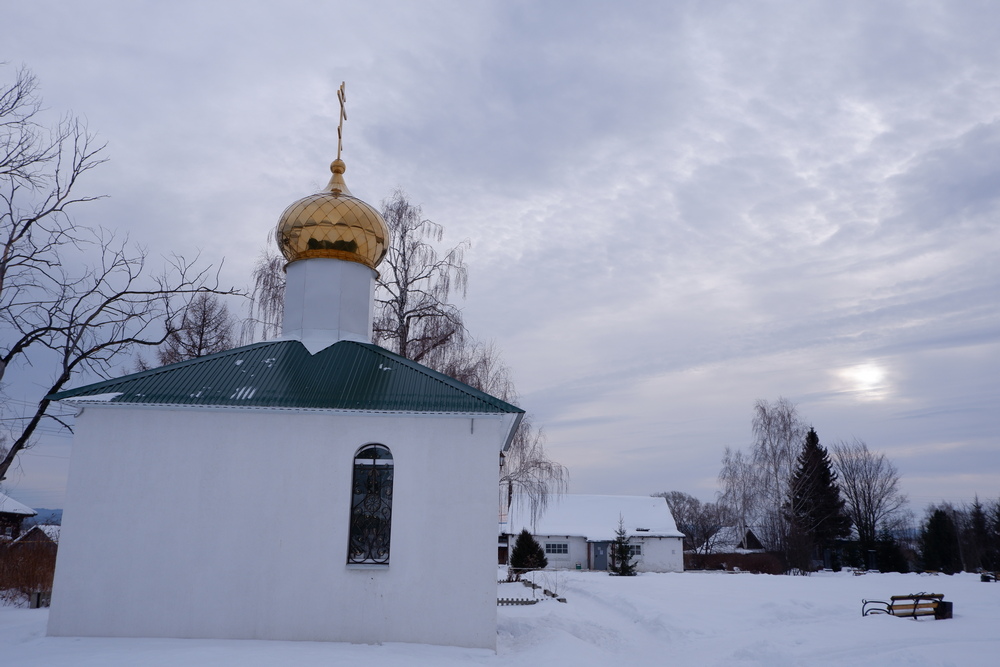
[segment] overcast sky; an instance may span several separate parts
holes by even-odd
[[[285,205],[325,185],[336,149],[337,85],[346,80],[345,177],[354,194],[375,204],[399,186],[446,230],[446,245],[470,239],[468,297],[462,304],[472,334],[496,342],[514,373],[522,404],[546,430],[550,455],[570,468],[572,492],[634,494],[680,489],[711,501],[724,446],[747,447],[754,400],[789,398],[826,445],[857,437],[893,458],[918,515],[929,501],[1000,497],[1000,4],[990,2],[288,2],[1,2],[0,78],[7,83],[20,63],[33,69],[52,114],[72,111],[106,142],[109,162],[87,176],[84,189],[109,197],[77,211],[80,223],[108,225],[160,255],[176,252],[224,263],[223,281],[242,287]],[[61,507],[71,439],[52,435],[26,455],[6,491],[33,506]],[[8,374],[10,401],[31,400],[31,389]]]

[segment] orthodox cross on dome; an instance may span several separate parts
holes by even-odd
[[[346,104],[345,84],[343,81],[337,92],[337,96],[340,104],[340,114],[338,126],[338,145],[337,160],[341,160],[342,144],[342,137],[343,121],[347,119],[345,103]]]

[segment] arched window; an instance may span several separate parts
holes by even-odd
[[[389,449],[382,445],[366,445],[359,450],[354,459],[348,564],[388,564],[389,558],[393,473],[393,460]]]

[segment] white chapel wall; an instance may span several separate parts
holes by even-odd
[[[48,634],[73,636],[210,637],[368,642],[399,641],[496,648],[495,532],[498,450],[503,441],[502,419],[458,417],[385,416],[279,412],[88,407],[78,419]],[[350,568],[346,564],[353,456],[360,446],[374,441],[389,446],[395,463],[389,568]]]

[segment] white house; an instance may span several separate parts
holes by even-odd
[[[532,522],[528,502],[514,500],[506,524],[500,531],[507,536],[511,550],[517,535],[526,528],[544,548],[548,562],[547,569],[574,569],[607,570],[610,564],[609,551],[619,525],[619,518],[623,519],[638,572],[683,572],[683,534],[677,530],[673,516],[664,498],[647,496],[616,496],[567,494],[552,497],[545,511]]]
[[[352,195],[343,181],[344,163],[337,157],[327,189],[291,204],[280,219],[276,234],[288,263],[283,337],[63,392],[53,397],[78,410],[48,631],[50,635],[405,642],[496,648],[496,614],[494,537],[499,456],[524,413],[518,408],[371,344],[375,268],[385,254],[389,232],[377,211]]]

